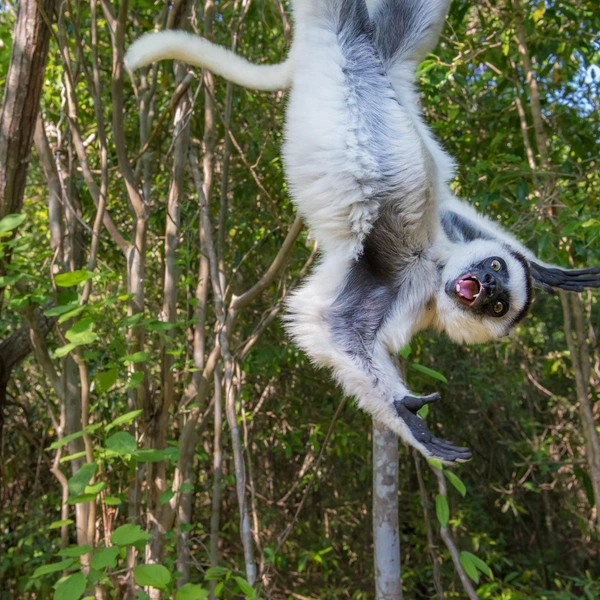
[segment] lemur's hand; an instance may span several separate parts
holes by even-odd
[[[393,401],[398,415],[406,424],[415,440],[430,454],[432,458],[436,458],[445,462],[462,462],[470,459],[472,455],[468,448],[455,446],[451,443],[443,440],[432,435],[423,419],[417,415],[417,411],[421,409],[424,405],[440,400],[440,396],[437,392],[429,395],[420,397],[407,395],[400,399]]]

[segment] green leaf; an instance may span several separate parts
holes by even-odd
[[[166,589],[171,580],[171,576],[167,568],[159,564],[148,564],[134,567],[134,579],[135,583],[141,586],[148,586],[160,589]]]
[[[6,287],[15,283],[21,279],[23,278],[23,274],[19,273],[15,273],[17,274],[2,276],[0,278],[0,287]]]
[[[136,417],[140,415],[143,411],[142,409],[138,409],[127,413],[118,417],[115,419],[105,427],[105,431],[109,431],[113,428],[121,424],[126,423],[131,423]]]
[[[421,409],[418,410],[417,414],[423,419],[425,419],[427,416],[429,412],[429,404],[424,404]]]
[[[470,578],[477,584],[479,581],[479,573],[471,559],[472,554],[465,552],[461,552],[459,556],[459,560],[465,571]]]
[[[98,371],[96,374],[94,379],[96,391],[100,394],[102,394],[110,389],[114,385],[118,378],[118,369],[114,368],[107,371]]]
[[[115,568],[117,563],[117,558],[119,554],[119,546],[112,546],[97,551],[93,557],[90,565],[95,569],[100,570],[107,568]]]
[[[134,437],[129,432],[121,431],[110,436],[105,443],[105,447],[120,456],[127,455],[131,455],[137,451],[137,443]]]
[[[439,470],[443,470],[444,468],[442,463],[440,459],[432,458],[427,458],[427,462],[433,467]]]
[[[160,494],[160,496],[159,500],[161,505],[163,505],[167,503],[175,496],[175,492],[171,489],[167,489]]]
[[[117,506],[119,505],[123,502],[120,498],[112,496],[105,496],[102,500],[104,504],[111,506]]]
[[[139,462],[157,462],[165,460],[169,460],[175,462],[179,456],[179,452],[177,448],[170,447],[163,449],[141,449],[135,452],[135,456]]]
[[[137,386],[141,384],[144,378],[144,373],[142,372],[136,372],[131,375],[129,382],[126,384],[125,389],[128,389],[127,390],[136,388]]]
[[[97,334],[93,332],[93,327],[94,323],[92,319],[88,317],[80,320],[71,327],[65,334],[66,338],[72,343],[79,345],[87,344],[91,343],[97,339]]]
[[[442,527],[446,527],[448,523],[449,517],[449,508],[446,496],[440,495],[436,495],[436,502],[435,500],[436,507],[436,511],[437,517],[439,522]]]
[[[5,233],[11,231],[15,229],[23,223],[26,219],[26,214],[8,214],[0,220],[0,233]]]
[[[56,554],[57,556],[66,557],[72,557],[76,558],[81,556],[92,551],[94,549],[88,545],[83,545],[81,546],[72,546],[59,550]]]
[[[432,369],[422,365],[415,363],[411,363],[411,368],[420,372],[432,378],[443,382],[448,383],[447,378],[442,374]]]
[[[96,472],[98,467],[97,463],[84,463],[74,476],[71,477],[68,481],[68,488],[71,496],[75,496],[83,492]]]
[[[223,567],[210,567],[205,573],[205,580],[216,580],[220,579],[229,573],[229,570]]]
[[[71,498],[67,501],[67,505],[74,505],[87,502],[91,502],[96,500],[96,494],[85,493]]]
[[[143,362],[147,360],[148,356],[147,352],[143,351],[140,351],[133,354],[123,356],[121,359],[122,362],[126,364],[132,363]]]
[[[59,562],[43,565],[37,568],[31,577],[35,578],[52,573],[65,570],[71,566],[75,563],[75,559],[67,559]]]
[[[59,580],[55,588],[53,600],[79,600],[85,591],[86,585],[86,576],[80,571]]]
[[[410,356],[411,352],[411,349],[410,344],[408,344],[401,349],[399,353],[402,358],[406,359]]]
[[[464,498],[466,494],[466,487],[459,477],[449,470],[445,470],[444,473],[447,478],[458,491]]]
[[[55,529],[60,528],[65,525],[69,525],[74,523],[74,521],[70,519],[66,519],[57,521],[51,523],[48,529]]]
[[[55,306],[44,311],[44,315],[49,317],[54,316],[58,316],[68,312],[79,307],[79,302],[80,301],[76,300],[63,305]]]
[[[178,589],[174,600],[204,600],[209,596],[209,591],[204,589],[201,585],[197,584],[187,583]]]
[[[467,551],[462,551],[461,555],[467,556],[477,569],[489,577],[493,577],[493,573],[487,564],[482,560],[474,554]]]
[[[240,589],[245,595],[247,600],[254,600],[256,596],[256,591],[244,578],[237,576],[233,576],[238,585]]]
[[[123,546],[132,545],[140,541],[151,539],[151,535],[141,530],[140,526],[136,524],[127,524],[117,528],[112,534],[110,539],[113,544]]]
[[[58,322],[60,324],[64,323],[64,322],[77,316],[86,310],[87,307],[84,305],[76,308],[65,313],[59,317]]]
[[[84,490],[85,494],[97,495],[99,493],[106,487],[106,483],[104,481],[100,481],[95,484],[87,486]]]
[[[71,352],[71,351],[77,347],[77,344],[73,343],[69,343],[56,349],[53,354],[54,359],[55,358],[61,358],[65,356]]]
[[[60,274],[55,276],[54,280],[57,286],[64,287],[68,287],[76,285],[89,279],[93,276],[93,273],[86,270],[78,270]]]
[[[86,451],[82,451],[62,457],[61,458],[59,462],[62,464],[62,463],[71,461],[86,456]]]

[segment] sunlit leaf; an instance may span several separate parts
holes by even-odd
[[[112,543],[120,546],[132,545],[140,541],[150,539],[150,535],[142,530],[140,526],[136,524],[127,524],[119,527],[114,531],[110,538]]]
[[[178,589],[175,596],[175,600],[205,600],[209,595],[209,591],[205,589],[199,584],[186,583],[182,587]]]
[[[26,214],[8,214],[0,220],[0,234],[8,232],[13,230],[20,226],[26,219]]]
[[[68,287],[76,285],[89,279],[93,276],[93,273],[86,270],[78,270],[60,274],[55,276],[54,280],[57,286],[64,287]]]
[[[141,586],[148,586],[160,589],[165,589],[171,580],[171,576],[167,568],[159,564],[147,564],[134,567],[134,577],[135,583]]]
[[[116,418],[105,427],[105,429],[107,432],[118,425],[131,423],[136,417],[140,415],[143,411],[142,409],[132,411],[128,412]]]
[[[444,473],[447,478],[464,498],[466,494],[466,488],[464,484],[459,477],[449,470],[445,470]]]

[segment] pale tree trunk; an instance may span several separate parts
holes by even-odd
[[[373,528],[376,600],[398,600],[403,598],[400,558],[400,547],[398,513],[398,483],[399,479],[398,462],[398,437],[384,425],[374,420],[373,425]]]

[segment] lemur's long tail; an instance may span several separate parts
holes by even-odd
[[[269,65],[255,64],[227,49],[198,36],[182,31],[161,31],[147,34],[141,37],[130,46],[125,57],[125,65],[130,71],[159,60],[170,59],[177,59],[192,65],[208,69],[234,83],[247,88],[268,91],[275,91],[289,88],[291,83],[291,62],[289,58],[281,63]]]

